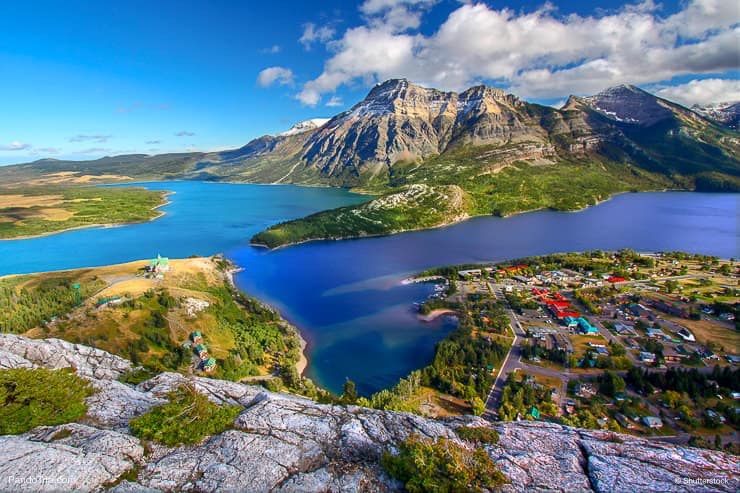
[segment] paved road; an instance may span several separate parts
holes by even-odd
[[[510,320],[510,328],[514,336],[514,340],[507,355],[504,360],[486,400],[486,411],[483,416],[490,419],[497,417],[496,413],[501,401],[504,386],[509,375],[521,366],[520,358],[522,354],[520,344],[525,334],[515,314],[508,305],[500,287],[489,284],[489,289],[493,292],[497,299],[502,300],[507,305],[506,312]]]

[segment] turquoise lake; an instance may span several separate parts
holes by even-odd
[[[340,391],[346,377],[354,380],[364,395],[394,384],[401,377],[430,361],[435,345],[454,325],[445,318],[432,323],[419,322],[412,310],[412,303],[424,299],[432,288],[427,285],[401,285],[399,281],[412,273],[437,265],[503,260],[517,257],[575,250],[632,248],[639,251],[683,250],[727,257],[740,257],[738,218],[740,195],[675,192],[624,194],[578,213],[539,211],[504,219],[491,217],[476,218],[450,227],[377,238],[331,242],[314,242],[270,252],[249,246],[249,237],[273,223],[368,199],[342,190],[306,187],[180,182],[144,183],[148,188],[174,191],[169,204],[161,209],[166,215],[150,223],[73,231],[39,238],[0,242],[0,274],[23,273],[110,264],[150,257],[158,253],[172,257],[224,253],[245,269],[235,277],[241,289],[277,307],[286,318],[298,326],[308,342],[309,376],[332,391]]]

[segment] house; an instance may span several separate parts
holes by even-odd
[[[652,301],[652,306],[661,311],[677,317],[688,318],[690,313],[688,309],[684,306],[675,304],[668,301],[660,300],[657,299]]]
[[[194,348],[193,350],[196,355],[203,360],[207,359],[208,358],[208,354],[206,346],[202,344],[197,344]]]
[[[537,408],[533,406],[528,412],[527,414],[531,416],[535,419],[539,419],[540,417],[540,412]]]
[[[564,322],[566,326],[569,330],[573,330],[577,329],[578,325],[578,321],[577,317],[566,316],[565,318],[564,316]]]
[[[606,280],[610,283],[619,283],[624,282],[627,280],[625,278],[616,276],[609,276]]]
[[[720,319],[726,321],[734,321],[735,319],[735,315],[731,313],[723,313],[719,315],[719,317]]]
[[[583,334],[598,334],[598,328],[592,325],[583,317],[578,317],[578,325],[579,331]]]
[[[648,308],[641,304],[635,303],[631,303],[628,307],[630,311],[634,316],[639,317],[648,317],[652,316],[652,311]]]
[[[609,351],[604,347],[599,347],[597,348],[596,349],[596,353],[600,356],[609,356]]]
[[[566,414],[572,414],[575,410],[576,402],[570,399],[565,400],[565,410]]]
[[[158,254],[155,259],[150,260],[149,265],[147,268],[147,272],[158,273],[162,273],[170,271],[169,259]]]
[[[202,369],[207,373],[211,373],[216,367],[216,359],[212,357],[211,357],[202,362]]]
[[[633,326],[625,324],[622,322],[617,322],[614,326],[614,330],[619,334],[625,336],[629,335],[632,336],[636,336],[637,333]]]
[[[642,420],[643,424],[648,427],[653,429],[657,429],[662,428],[663,424],[662,420],[660,418],[653,416],[646,416],[642,418]]]
[[[620,413],[616,413],[615,416],[616,421],[618,422],[621,427],[628,429],[633,429],[636,427],[635,424],[624,415]]]
[[[727,361],[734,365],[740,363],[740,356],[732,355],[727,355],[726,357]],[[704,356],[708,358],[709,358],[716,355],[712,354],[709,356]]]
[[[460,278],[464,280],[468,279],[472,277],[476,277],[478,278],[480,277],[482,273],[481,269],[471,269],[469,270],[464,270],[458,271],[458,274]]]
[[[651,364],[655,362],[656,356],[654,353],[646,352],[640,352],[639,357],[641,362]]]
[[[663,351],[664,358],[666,362],[679,362],[688,357],[687,355],[669,346],[666,346]]]
[[[726,418],[712,409],[707,409],[705,412],[708,417],[714,420],[718,420],[722,423],[724,424],[726,422]]]
[[[650,327],[646,329],[646,333],[648,337],[662,339],[666,339],[667,337],[665,333],[660,329]]]
[[[735,400],[740,400],[740,392],[733,392],[729,395]]]
[[[552,344],[554,349],[567,352],[565,353],[573,353],[573,348],[570,339],[566,336],[562,334],[555,334],[549,336],[552,340]]]
[[[587,398],[593,397],[596,393],[596,389],[594,388],[593,384],[586,382],[580,382],[576,384],[574,389],[575,393],[578,397]]]
[[[200,331],[195,331],[190,333],[189,338],[190,342],[194,344],[195,345],[200,345],[203,341],[202,335]]]

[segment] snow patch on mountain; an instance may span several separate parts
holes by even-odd
[[[316,118],[302,121],[292,126],[288,131],[278,134],[278,136],[288,136],[295,135],[319,128],[326,124],[330,119],[328,118]]]

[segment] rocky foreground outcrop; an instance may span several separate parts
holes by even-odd
[[[20,436],[0,436],[0,491],[55,491],[64,490],[131,492],[179,491],[391,491],[401,489],[401,484],[388,477],[379,466],[380,455],[411,435],[455,438],[455,428],[461,425],[492,426],[500,432],[500,442],[486,448],[510,481],[504,491],[691,491],[738,491],[740,474],[736,457],[717,452],[670,445],[605,432],[580,430],[547,423],[489,423],[479,418],[469,417],[440,421],[407,414],[361,408],[323,405],[301,398],[267,392],[260,388],[217,380],[166,373],[132,387],[114,380],[131,363],[103,352],[55,340],[35,341],[0,333],[0,368],[73,366],[80,375],[91,380],[99,392],[88,399],[89,410],[84,422],[35,429]],[[244,406],[232,429],[207,439],[198,445],[174,448],[142,443],[128,433],[127,421],[163,401],[166,393],[189,379],[211,401]]]

